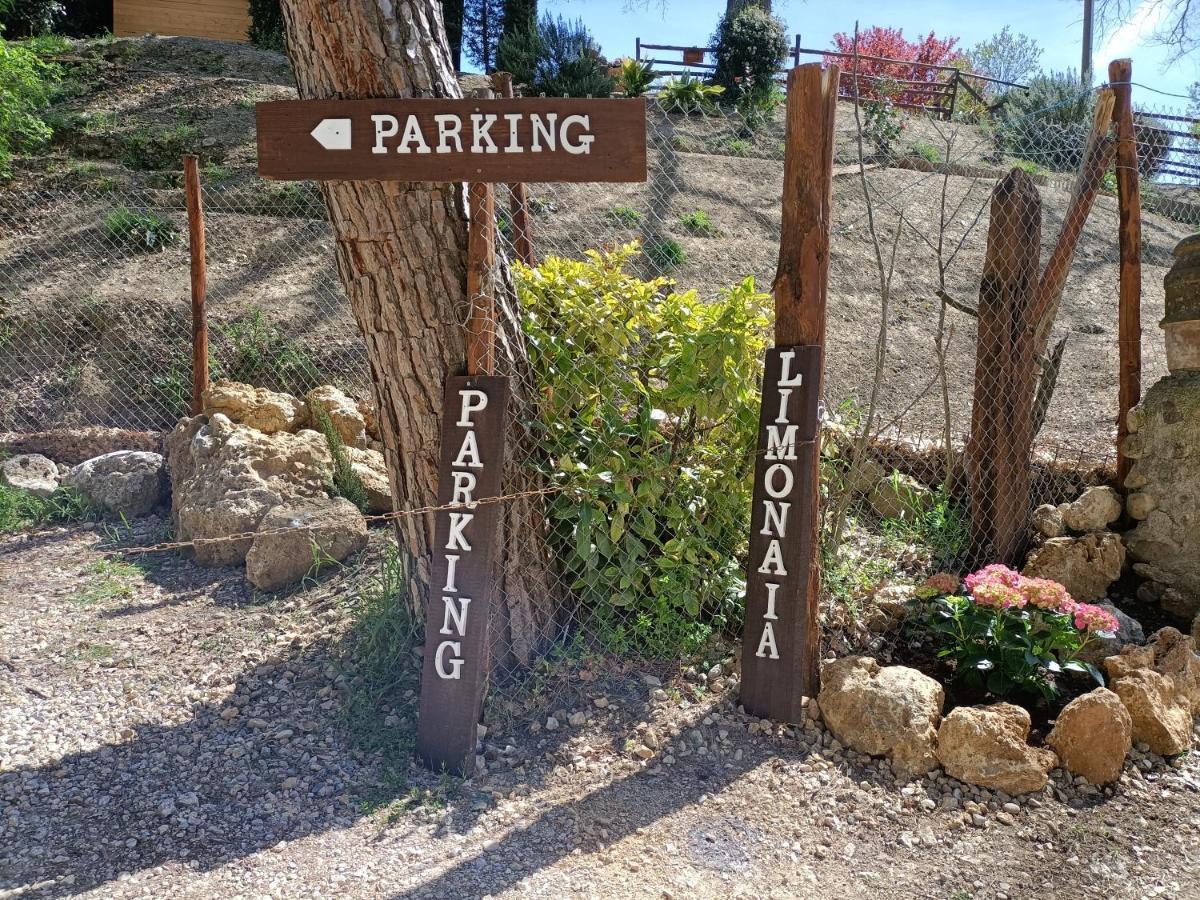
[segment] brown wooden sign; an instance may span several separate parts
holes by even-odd
[[[818,462],[818,405],[822,352],[819,345],[769,348],[766,358],[754,486],[742,661],[741,700],[748,713],[785,722],[798,722],[802,717],[801,697],[814,693],[816,684],[809,684],[815,661],[809,658],[817,644],[805,606],[810,601],[808,585],[819,560],[812,501]]]
[[[646,180],[645,98],[601,99],[523,98],[519,99],[393,99],[278,101],[257,103],[258,162],[260,175],[279,180],[347,180],[509,182],[641,182]]]
[[[436,513],[434,556],[431,574],[416,752],[428,767],[467,777],[472,771],[487,673],[489,614],[495,588],[496,535],[503,504],[478,502],[499,496],[509,393],[508,380],[501,376],[457,376],[446,379],[437,505],[456,507]]]

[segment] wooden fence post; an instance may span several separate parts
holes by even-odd
[[[819,689],[820,628],[819,624],[820,564],[819,539],[819,437],[818,404],[822,377],[832,198],[832,165],[839,68],[815,63],[793,68],[788,76],[782,219],[778,267],[773,289],[775,304],[775,347],[767,352],[755,472],[742,661],[741,703],[753,714],[782,721],[801,721],[803,697],[815,697]]]
[[[1030,453],[1033,435],[1031,402],[1034,370],[1034,338],[1029,323],[1038,282],[1041,232],[1041,201],[1030,175],[1014,168],[992,192],[989,229],[980,292],[972,421],[967,450],[969,469],[973,553],[977,562],[1001,562],[1016,566],[1026,546],[1030,491]]]
[[[513,247],[517,257],[524,265],[531,266],[536,265],[530,222],[527,188],[524,183],[511,183],[507,185],[511,195],[510,216]],[[511,72],[495,72],[491,77],[494,88],[501,97],[511,100],[514,96]]]
[[[1140,400],[1141,392],[1141,212],[1138,158],[1131,95],[1132,65],[1130,59],[1117,59],[1109,64],[1109,81],[1114,93],[1114,117],[1117,127],[1116,173],[1119,209],[1119,319],[1118,327],[1119,367],[1117,442],[1117,487],[1122,490],[1132,463],[1121,449],[1128,433],[1127,414]]]
[[[204,394],[209,384],[208,339],[206,308],[206,240],[198,156],[189,154],[183,158],[185,194],[189,233],[191,311],[192,321],[192,378],[191,415],[199,415],[202,411]]]

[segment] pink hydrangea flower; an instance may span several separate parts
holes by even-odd
[[[1019,589],[1029,605],[1043,610],[1059,612],[1070,615],[1074,610],[1075,604],[1063,585],[1052,580],[1033,577],[1022,577],[1019,584]]]
[[[1076,628],[1082,631],[1115,633],[1119,627],[1119,622],[1115,616],[1102,608],[1093,604],[1079,603],[1074,606],[1074,620]]]
[[[979,586],[991,584],[998,584],[1014,589],[1019,588],[1021,576],[1015,571],[1001,564],[991,564],[965,577],[964,583],[969,593],[974,594]]]
[[[972,591],[972,596],[977,605],[1004,610],[1025,607],[1026,599],[1020,591],[1015,587],[997,580],[978,584]]]

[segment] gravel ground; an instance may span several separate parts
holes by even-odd
[[[1200,766],[1194,757],[1167,762],[1136,751],[1119,786],[1103,792],[1056,775],[1045,793],[1014,799],[939,776],[898,785],[887,765],[845,750],[816,722],[788,728],[758,722],[736,711],[736,683],[725,673],[688,674],[596,661],[561,672],[548,691],[510,690],[490,706],[483,746],[488,772],[454,785],[413,768],[403,780],[384,776],[380,759],[349,742],[345,709],[357,678],[344,662],[348,597],[371,559],[290,597],[266,598],[250,594],[236,569],[201,569],[173,555],[131,565],[102,552],[112,533],[93,526],[59,530],[0,542],[0,896],[237,897],[727,897],[1016,898],[1200,896]],[[150,518],[137,523],[134,541],[151,540],[165,523]],[[412,718],[412,704],[392,711],[402,723]]]

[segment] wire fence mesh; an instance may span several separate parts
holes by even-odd
[[[647,654],[690,645],[738,622],[753,456],[757,362],[769,338],[769,304],[753,290],[768,291],[777,261],[784,144],[783,109],[749,111],[671,94],[669,85],[647,107],[648,177],[644,184],[529,184],[529,228],[542,275],[517,274],[530,365],[519,372],[528,440],[514,449],[522,466],[573,487],[545,500],[550,580],[534,647],[499,646],[496,659],[526,665],[547,645],[598,646]],[[849,603],[890,578],[964,565],[980,553],[970,533],[987,512],[971,508],[963,453],[972,430],[973,391],[996,362],[976,355],[992,191],[1013,168],[1023,170],[1041,198],[1041,241],[1029,254],[1001,266],[1007,279],[1037,286],[1086,183],[1098,89],[1029,111],[1014,103],[960,110],[950,122],[905,113],[885,100],[838,103],[825,385],[827,513],[847,521],[826,567],[826,593]],[[171,172],[155,185],[124,189],[96,178],[0,194],[0,429],[21,433],[83,424],[162,431],[187,412],[190,388],[188,264],[183,190]],[[308,183],[268,184],[247,169],[209,168],[205,180],[212,374],[296,394],[329,382],[362,400],[371,398],[366,354],[334,265],[332,236],[319,189]],[[1117,208],[1113,167],[1096,169],[1094,206],[1081,227],[1041,358],[1027,361],[1031,387],[1054,359],[1054,386],[1030,459],[1011,461],[1030,477],[1029,505],[1067,500],[1112,463],[1117,411]],[[1173,246],[1200,223],[1193,119],[1167,105],[1138,112],[1138,150],[1143,202],[1143,382],[1166,373],[1156,327]],[[516,258],[510,193],[497,190],[499,258]],[[830,603],[828,616],[842,616],[846,604]]]

